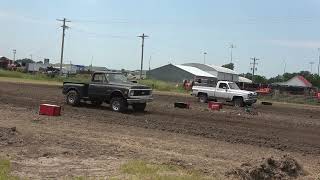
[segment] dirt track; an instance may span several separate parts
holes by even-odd
[[[5,127],[16,126],[18,131],[24,136],[25,142],[17,147],[7,146],[1,153],[13,156],[16,163],[16,174],[33,177],[59,177],[69,175],[82,174],[84,166],[88,168],[87,175],[98,176],[114,175],[119,164],[129,159],[141,159],[164,163],[183,162],[184,166],[191,166],[211,175],[221,177],[226,170],[247,160],[289,153],[298,158],[308,169],[312,177],[316,177],[320,172],[320,108],[308,106],[282,105],[265,106],[257,105],[251,114],[247,113],[242,109],[235,109],[229,106],[225,106],[223,111],[213,112],[207,110],[206,105],[197,103],[195,99],[191,97],[164,95],[155,95],[155,101],[147,106],[147,113],[137,113],[129,112],[125,114],[112,112],[107,105],[97,108],[84,104],[80,107],[71,107],[64,104],[64,99],[60,88],[53,86],[17,84],[0,82],[0,104],[2,108],[0,120],[0,126]],[[40,103],[54,103],[63,105],[63,116],[56,118],[45,117],[37,115],[37,109]],[[176,101],[186,101],[191,102],[191,110],[174,109],[172,103]],[[54,163],[46,161],[53,161],[59,165],[56,171],[52,171],[44,165],[39,164]],[[76,163],[82,171],[73,169],[66,171],[71,167],[75,167]],[[93,163],[95,167],[93,171],[88,165]],[[42,168],[42,172],[37,172],[36,168]]]

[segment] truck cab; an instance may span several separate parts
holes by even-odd
[[[194,86],[192,89],[192,95],[198,97],[200,102],[207,102],[208,100],[212,100],[224,102],[229,103],[233,103],[234,106],[238,106],[238,107],[246,105],[251,105],[257,101],[257,94],[254,92],[242,90],[238,87],[236,83],[228,81],[218,81],[216,85],[211,87],[207,86]]]
[[[88,83],[64,82],[63,87],[63,92],[66,96],[66,100],[67,104],[74,105],[78,105],[81,100],[89,101],[95,105],[100,105],[104,102],[111,105],[112,110],[117,111],[124,111],[128,108],[128,104],[132,106],[134,110],[139,111],[144,111],[147,102],[152,102],[152,89],[149,87],[135,83],[129,81],[123,74],[114,72],[99,71],[93,73],[91,77],[91,81]]]

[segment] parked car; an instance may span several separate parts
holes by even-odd
[[[127,110],[128,105],[132,105],[133,109],[136,111],[144,111],[146,107],[147,102],[151,102],[153,100],[152,95],[152,89],[149,87],[128,81],[126,77],[122,73],[100,71],[102,72],[94,72],[91,78],[91,82],[87,83],[71,82],[63,82],[63,92],[66,96],[66,103],[75,106],[79,104],[81,100],[90,101],[95,105],[100,105],[104,102],[109,103],[113,111],[122,112]]]
[[[207,102],[208,100],[212,100],[230,103],[234,103],[232,104],[237,107],[241,107],[245,105],[251,105],[257,101],[257,93],[240,89],[237,85],[236,83],[227,81],[218,81],[216,85],[211,87],[205,86],[193,86],[192,91],[192,95],[198,97],[200,102]]]

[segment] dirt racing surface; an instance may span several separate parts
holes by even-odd
[[[158,163],[174,164],[188,168],[196,169],[210,176],[220,179],[230,178],[225,173],[249,161],[254,161],[264,158],[276,157],[280,158],[288,154],[300,163],[306,172],[297,178],[314,179],[320,177],[320,107],[310,106],[275,104],[271,106],[255,105],[251,112],[247,112],[242,108],[236,109],[230,106],[225,106],[220,112],[208,110],[207,105],[198,103],[194,97],[159,94],[154,95],[155,101],[147,105],[146,113],[138,113],[130,112],[124,114],[112,112],[107,104],[97,108],[86,104],[76,107],[65,105],[63,96],[59,87],[53,86],[8,83],[0,81],[0,145],[1,149],[0,155],[7,157],[13,162],[14,174],[23,177],[28,177],[38,179],[80,176],[93,177],[113,177],[117,174],[119,166],[128,160],[137,159]],[[38,106],[42,103],[52,103],[63,106],[62,116],[57,117],[38,116]],[[177,101],[191,102],[191,109],[175,109],[172,104]]]

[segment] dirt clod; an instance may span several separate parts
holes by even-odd
[[[19,136],[17,132],[16,127],[8,128],[0,127],[0,146],[4,146],[9,145],[18,144],[22,143],[22,140]]]
[[[296,178],[299,176],[303,176],[305,173],[301,165],[292,157],[286,155],[279,159],[276,159],[272,157],[265,159],[263,159],[257,162],[253,163],[244,163],[238,168],[236,168],[226,173],[227,176],[233,176],[240,179],[247,180],[258,180],[256,179],[262,180],[285,179],[289,179]]]

